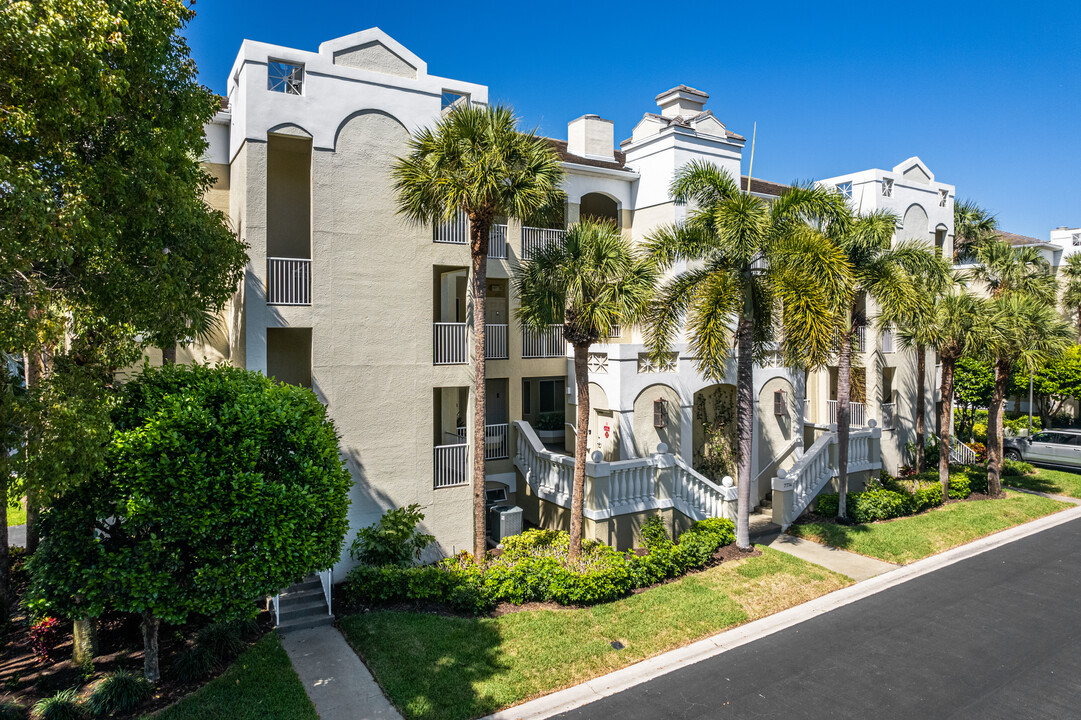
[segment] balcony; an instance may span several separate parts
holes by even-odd
[[[566,356],[566,342],[563,336],[563,325],[551,325],[545,330],[539,332],[527,329],[523,329],[523,341],[522,358],[560,358]]]
[[[433,364],[438,365],[466,364],[468,360],[468,330],[467,323],[433,322],[434,344],[434,351]]]
[[[501,424],[490,424],[485,426],[485,461],[509,458],[509,424],[503,423]],[[467,427],[457,427],[458,440],[463,443],[467,442]]]
[[[454,220],[434,227],[433,241],[437,243],[463,245],[468,246],[470,242],[470,226],[468,218],[464,212],[460,212]],[[507,255],[507,224],[495,224],[490,227],[488,257],[492,259],[505,259]]]
[[[892,328],[883,331],[881,335],[881,347],[883,353],[894,353],[894,336]]]
[[[551,244],[562,244],[566,231],[562,229],[550,229],[530,227],[522,227],[522,258],[526,260],[530,259],[539,251]]]
[[[281,305],[304,306],[311,305],[311,259],[270,257],[267,260],[267,280],[266,285],[267,303],[271,305]]]
[[[497,360],[500,359],[508,359],[509,355],[508,350],[508,324],[485,324],[485,354],[487,359]]]
[[[853,351],[861,353],[865,351],[867,346],[866,343],[866,330],[867,326],[863,325],[860,325],[855,327],[855,333],[853,337]]]
[[[856,402],[849,402],[849,427],[863,427],[866,425],[865,404]],[[833,425],[837,425],[837,406],[838,404],[836,400],[827,400],[829,424]]]
[[[438,489],[465,485],[469,482],[467,461],[468,445],[464,443],[434,446],[434,488]]]

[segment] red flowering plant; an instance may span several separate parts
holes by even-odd
[[[61,622],[55,617],[46,617],[32,625],[29,632],[32,647],[35,657],[39,663],[45,663],[51,661],[54,657],[54,653],[61,640]]]

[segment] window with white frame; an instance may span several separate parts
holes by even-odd
[[[774,391],[774,416],[786,416],[788,413],[787,409],[786,394],[784,391]]]
[[[467,94],[443,89],[441,99],[441,108],[443,112],[447,112],[457,106],[468,103],[469,99],[469,95]]]
[[[894,183],[893,179],[884,178],[882,182],[882,196],[885,197],[892,198],[893,196]]]
[[[269,60],[268,65],[268,90],[293,95],[301,95],[303,87],[304,69],[303,65],[281,61]]]
[[[1076,247],[1081,245],[1081,233],[1076,233],[1072,235],[1072,245]]]
[[[844,182],[836,185],[837,190],[843,197],[847,199],[851,199],[853,195],[853,187],[852,182]]]
[[[944,189],[939,191],[939,207],[946,207],[948,202],[949,191]]]

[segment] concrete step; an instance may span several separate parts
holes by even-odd
[[[279,612],[279,620],[283,622],[312,615],[327,614],[327,607],[324,599],[320,598],[318,602],[311,602],[299,604],[291,606],[281,606]]]
[[[323,615],[318,615],[295,619],[287,622],[283,622],[277,626],[277,630],[282,633],[298,630],[330,625],[334,623],[334,618],[326,613],[324,609]]]
[[[757,537],[780,531],[780,526],[773,523],[772,518],[772,512],[760,512],[752,514],[749,519],[749,533],[751,537]]]
[[[295,592],[290,592],[281,594],[279,600],[282,606],[307,603],[316,600],[324,603],[325,599],[323,588],[318,588]]]
[[[284,597],[294,594],[317,590],[322,591],[322,584],[320,580],[317,576],[312,576],[299,583],[290,586],[284,589],[280,594]]]

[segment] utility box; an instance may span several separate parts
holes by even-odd
[[[516,506],[496,505],[489,509],[488,527],[489,533],[496,543],[500,543],[504,538],[522,533],[522,508]]]

